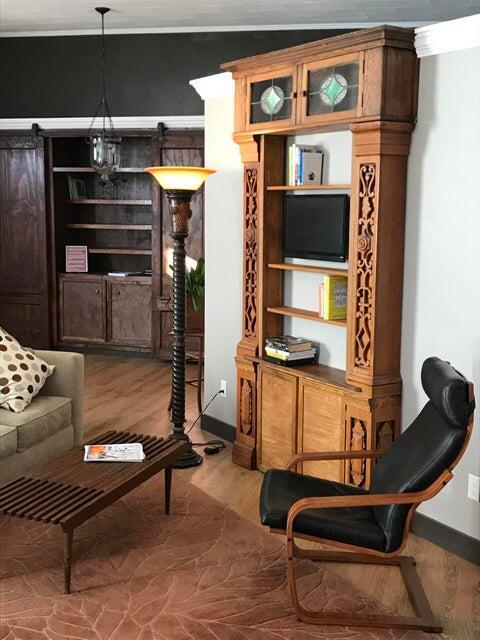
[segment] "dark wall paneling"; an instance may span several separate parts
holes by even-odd
[[[109,102],[114,116],[199,115],[203,113],[202,101],[190,84],[189,80],[220,72],[219,64],[234,59],[279,49],[344,33],[346,30],[298,30],[287,31],[120,35],[107,35],[107,86]],[[2,87],[0,101],[0,117],[7,118],[36,117],[88,117],[93,113],[101,95],[100,39],[96,36],[59,36],[54,37],[4,38],[0,40],[0,59],[2,63]]]

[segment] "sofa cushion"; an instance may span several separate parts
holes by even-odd
[[[71,399],[54,396],[37,396],[27,408],[22,413],[14,413],[0,409],[0,422],[5,425],[15,427],[17,431],[17,452],[22,451],[40,442],[53,435],[62,429],[71,425]]]
[[[17,449],[17,431],[15,427],[2,424],[0,424],[0,460],[3,460],[16,453]],[[0,420],[1,416],[2,410],[0,410]]]
[[[0,407],[15,412],[21,412],[28,406],[44,385],[46,380],[54,372],[54,366],[48,364],[29,350],[21,346],[18,341],[0,327]]]

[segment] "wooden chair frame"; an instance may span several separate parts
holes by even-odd
[[[290,590],[297,617],[301,621],[313,624],[326,625],[413,629],[436,633],[442,633],[442,626],[433,613],[416,571],[414,558],[400,555],[407,541],[411,521],[414,513],[419,504],[435,496],[453,477],[452,471],[462,457],[470,439],[473,427],[473,411],[466,429],[466,437],[461,449],[454,461],[427,489],[417,492],[301,498],[291,506],[288,514],[286,530],[269,529],[274,533],[287,535],[287,573]],[[301,606],[298,597],[294,564],[294,558],[305,558],[316,561],[335,562],[345,562],[394,566],[399,567],[411,603],[416,613],[416,617],[383,615],[348,615],[308,610]],[[294,533],[293,528],[294,520],[303,510],[314,509],[388,505],[391,504],[411,504],[405,523],[402,541],[398,549],[389,553],[312,536]],[[324,452],[297,454],[287,463],[286,470],[296,468],[298,463],[308,460],[345,460],[379,458],[383,452],[378,450],[367,450],[363,451]],[[295,537],[304,539],[347,550],[345,551],[311,550],[302,549],[295,544]],[[468,399],[471,404],[474,398],[473,385],[468,383]]]

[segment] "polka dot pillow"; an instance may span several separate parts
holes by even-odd
[[[22,347],[19,342],[0,327],[0,407],[18,413],[22,411],[28,406],[44,385],[46,380],[53,372],[55,367],[46,363],[29,350]]]

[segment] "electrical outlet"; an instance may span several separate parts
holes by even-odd
[[[225,398],[226,396],[227,385],[227,381],[225,380],[221,380],[220,383],[220,389],[221,393],[220,395]]]
[[[476,501],[480,501],[480,477],[469,473],[468,478],[468,487],[467,494],[469,498]]]

